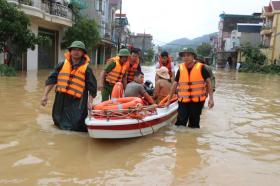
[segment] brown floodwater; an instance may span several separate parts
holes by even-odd
[[[215,94],[215,108],[210,110],[205,108],[202,115],[201,129],[194,130],[186,129],[176,130],[172,127],[165,127],[153,135],[133,139],[111,140],[100,140],[92,139],[85,133],[61,131],[53,126],[51,115],[54,92],[50,95],[50,100],[46,108],[39,106],[44,87],[44,82],[50,71],[31,72],[19,74],[15,77],[0,77],[0,185],[139,185],[247,185],[280,185],[280,76],[240,73],[232,71],[218,70],[216,74],[217,82],[217,90]],[[146,78],[153,80],[154,67],[144,67]],[[97,77],[102,66],[94,68]],[[95,101],[100,101],[100,92]]]

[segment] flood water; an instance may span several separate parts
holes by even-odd
[[[50,95],[48,106],[44,108],[40,106],[40,101],[44,87],[44,82],[49,72],[41,70],[37,73],[19,74],[15,77],[0,77],[0,185],[138,185],[234,185],[280,185],[280,76],[239,73],[232,71],[220,70],[216,72],[217,88],[215,95],[215,108],[210,110],[205,108],[202,115],[201,129],[176,131],[171,127],[165,127],[153,135],[134,139],[112,140],[101,140],[91,139],[87,133],[68,132],[59,130],[53,126],[51,115],[54,92]],[[153,73],[154,67],[144,67],[146,78],[153,80]],[[102,66],[94,69],[96,75],[98,76]],[[100,92],[95,102],[100,101]]]

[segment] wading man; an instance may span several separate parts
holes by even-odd
[[[175,77],[175,81],[174,82],[170,93],[170,97],[166,105],[167,107],[170,103],[170,99],[176,91],[178,95],[178,113],[177,120],[175,126],[187,126],[191,128],[200,128],[200,117],[204,103],[207,97],[207,92],[209,95],[208,107],[210,108],[214,107],[213,92],[211,84],[210,76],[207,70],[203,64],[196,61],[195,59],[196,55],[195,51],[191,48],[184,48],[179,54],[182,58],[184,63],[180,64],[179,69]]]
[[[88,107],[91,108],[91,104],[93,99],[96,95],[97,89],[97,85],[95,77],[92,72],[91,68],[88,66],[90,62],[90,58],[86,54],[86,49],[84,43],[80,41],[74,41],[68,49],[69,51],[64,54],[65,58],[64,62],[58,64],[54,71],[50,75],[46,81],[46,85],[43,97],[42,96],[41,105],[46,107],[48,100],[48,96],[53,87],[56,87],[56,92],[55,99],[52,112],[52,117],[55,125],[64,130],[83,131],[87,131],[87,129],[84,121],[87,116]],[[89,100],[89,105],[87,104]]]

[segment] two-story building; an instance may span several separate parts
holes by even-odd
[[[31,23],[30,27],[31,31],[37,35],[45,36],[49,38],[49,42],[47,42],[35,47],[35,50],[29,49],[26,54],[23,55],[20,64],[18,64],[17,69],[27,70],[48,69],[54,67],[58,61],[63,60],[63,54],[64,52],[61,48],[61,43],[64,32],[65,29],[72,26],[73,23],[72,18],[73,20],[72,10],[63,2],[58,2],[46,0],[8,0],[8,2],[18,5],[19,9],[23,11],[30,19]]]
[[[220,67],[224,67],[227,61],[229,60],[233,65],[234,66],[237,62],[238,57],[238,53],[236,49],[235,49],[239,41],[238,36],[239,38],[239,34],[237,30],[238,24],[244,23],[245,24],[258,24],[263,21],[262,20],[261,16],[260,18],[261,13],[255,13],[251,15],[246,15],[226,14],[224,13],[220,15],[219,30],[217,48],[215,49],[217,58],[217,66]]]
[[[280,61],[280,1],[270,1],[268,6],[264,6],[262,10],[263,26],[261,33],[262,39],[262,43],[263,47],[262,51],[267,57],[271,63],[275,63],[277,60]]]

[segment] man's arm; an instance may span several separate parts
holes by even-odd
[[[105,78],[107,73],[106,74],[105,70],[102,70],[100,76],[100,87],[98,87],[102,90],[100,91],[103,91],[105,82]]]
[[[160,91],[160,83],[157,81],[155,85],[155,88],[153,98],[156,99],[157,99]]]
[[[127,74],[125,74],[122,79],[123,88],[125,89],[127,85]]]
[[[178,85],[178,82],[174,81],[172,85],[168,100],[165,106],[169,107],[168,106],[170,105],[170,101],[175,93]]]
[[[206,81],[206,85],[207,91],[209,95],[208,107],[211,108],[215,107],[214,106],[213,91],[210,78],[207,78]]]
[[[173,84],[175,77],[175,69],[174,62],[172,62],[171,65],[171,72],[172,74],[171,81]]]
[[[49,93],[55,85],[56,84],[49,84],[51,85],[46,85],[43,96],[41,100],[41,104],[42,106],[46,106],[48,101],[48,95]]]
[[[144,99],[151,105],[154,104],[154,101],[152,97],[146,92],[143,94]]]
[[[48,101],[48,97],[49,93],[56,84],[57,82],[57,80],[59,73],[63,66],[64,62],[58,64],[57,65],[54,70],[49,76],[45,83],[45,88],[42,99],[41,100],[41,104],[42,106],[46,106]]]

